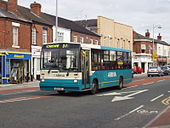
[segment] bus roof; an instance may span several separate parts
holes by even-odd
[[[45,46],[50,45],[61,44],[63,43],[64,44],[68,44],[81,45],[81,47],[88,48],[97,49],[110,50],[118,51],[127,52],[131,52],[131,50],[119,48],[116,48],[104,46],[99,45],[87,44],[81,43],[69,42],[55,43],[57,42],[51,43],[53,42],[46,44],[42,45]]]

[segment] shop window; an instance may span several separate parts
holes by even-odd
[[[37,71],[40,71],[40,58],[37,58]]]

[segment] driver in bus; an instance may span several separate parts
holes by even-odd
[[[52,57],[51,60],[49,60],[50,63],[54,63],[55,61],[54,57]]]

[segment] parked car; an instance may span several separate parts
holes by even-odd
[[[164,75],[169,75],[170,73],[170,68],[167,66],[163,66],[162,68],[161,66],[162,72],[163,70]]]
[[[152,66],[151,68],[150,66],[147,72],[148,77],[157,75],[158,76],[163,76],[164,74],[162,69],[160,68],[162,67],[156,66]]]
[[[168,67],[169,67],[170,70],[170,65],[166,65]]]

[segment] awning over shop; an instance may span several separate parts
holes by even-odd
[[[5,56],[6,54],[6,58],[9,59],[31,59],[31,57],[32,53],[28,52],[24,52],[10,51],[0,51],[0,56]]]

